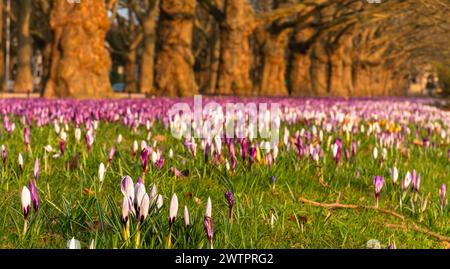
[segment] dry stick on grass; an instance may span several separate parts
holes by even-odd
[[[329,209],[369,209],[393,216],[400,219],[404,222],[406,222],[405,217],[395,212],[374,207],[370,206],[365,206],[349,204],[343,204],[337,203],[327,204],[309,200],[300,196],[299,201],[303,203],[318,207],[321,207]],[[450,237],[444,236],[437,233],[421,227],[414,223],[408,225],[405,223],[401,224],[388,224],[386,227],[390,228],[408,230],[408,226],[412,228],[412,230],[428,235],[442,241],[450,242]]]

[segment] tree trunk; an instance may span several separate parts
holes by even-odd
[[[288,30],[284,30],[281,32],[271,33],[267,33],[265,37],[265,41],[262,48],[262,56],[263,56],[261,80],[258,86],[259,94],[265,96],[288,96],[288,90],[286,84],[286,56],[285,54],[288,41]]]
[[[322,41],[320,41],[314,45],[312,50],[311,57],[310,75],[313,94],[317,96],[323,97],[328,96],[329,70],[329,66],[328,57]]]
[[[194,0],[161,0],[160,7],[159,36],[158,49],[155,68],[155,80],[158,93],[167,96],[194,96],[198,91],[193,68],[195,61],[192,51],[192,40],[196,1]]]
[[[221,26],[221,54],[218,87],[218,94],[223,95],[242,95],[247,96],[253,94],[253,84],[250,77],[250,72],[252,60],[252,53],[249,42],[249,37],[254,28],[253,25],[253,11],[247,0],[225,0],[225,21]]]
[[[136,50],[132,49],[131,50],[127,52],[126,56],[125,75],[125,92],[132,93],[137,91],[137,64],[136,66],[137,55]]]
[[[149,95],[154,95],[154,66],[155,56],[156,38],[156,34],[157,18],[159,14],[159,0],[155,0],[154,7],[151,7],[149,12],[147,15],[143,24],[143,35],[144,33],[143,45],[140,68],[140,76],[139,83],[140,92]]]
[[[50,79],[47,84],[44,97],[96,98],[103,98],[110,97],[112,93],[109,77],[109,70],[111,63],[109,55],[104,45],[106,33],[109,27],[109,22],[107,12],[104,1],[90,0],[84,0],[77,4],[71,4],[64,0],[55,0],[51,15],[51,26],[54,32],[52,64]]]
[[[2,32],[2,34],[0,34],[0,91],[4,90],[3,89],[4,83],[4,68],[5,70],[4,63],[4,47],[5,47],[3,39],[3,0],[0,0],[0,32]]]
[[[291,49],[292,55],[292,61],[290,65],[290,71],[289,76],[291,91],[291,95],[296,96],[313,96],[312,86],[311,82],[310,71],[311,66],[310,47],[308,41],[314,34],[314,30],[311,28],[303,28],[303,25],[299,25],[294,34],[293,39],[293,48]]]
[[[31,62],[33,54],[32,45],[32,39],[30,35],[31,2],[31,0],[20,0],[19,8],[18,39],[18,51],[17,53],[18,61],[16,73],[15,90],[17,92],[28,92],[33,90],[33,80],[31,68]]]

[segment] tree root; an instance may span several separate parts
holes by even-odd
[[[372,206],[368,206],[349,204],[342,204],[338,202],[329,204],[312,201],[300,196],[299,201],[305,204],[330,209],[357,209],[374,210],[378,212],[390,215],[395,217],[399,219],[404,223],[400,224],[388,224],[386,227],[394,229],[400,229],[406,231],[411,230],[428,235],[428,236],[433,237],[441,241],[450,242],[450,237],[445,236],[429,230],[425,228],[421,227],[414,223],[408,223],[405,217],[402,215],[392,211],[378,208]]]

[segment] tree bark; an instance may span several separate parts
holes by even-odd
[[[312,86],[311,82],[310,71],[311,66],[310,47],[309,40],[314,34],[314,29],[310,27],[306,28],[300,24],[295,31],[293,38],[293,48],[291,49],[292,57],[289,76],[290,82],[291,91],[291,95],[296,96],[313,96]]]
[[[158,48],[155,69],[155,79],[157,90],[160,95],[171,96],[194,96],[198,91],[198,87],[196,83],[193,68],[195,60],[192,51],[192,42],[194,18],[196,2],[195,0],[161,0],[160,7],[159,35]]]
[[[159,14],[159,0],[155,0],[147,15],[143,24],[143,33],[144,35],[140,69],[140,76],[139,83],[140,92],[149,95],[155,95],[154,86],[154,64],[155,58],[156,36],[157,18]]]
[[[5,47],[3,39],[3,0],[0,0],[0,29],[2,33],[1,35],[0,33],[0,91],[4,90],[3,89],[4,83],[4,73],[5,69],[4,64],[4,47]]]
[[[270,31],[266,34],[264,39],[265,41],[262,48],[262,68],[261,81],[259,82],[258,89],[259,94],[265,96],[288,96],[288,91],[286,83],[286,49],[288,41],[288,30],[285,29],[280,32],[271,33]]]
[[[18,39],[18,49],[17,56],[18,60],[16,74],[15,88],[15,92],[28,92],[33,90],[33,80],[31,66],[31,62],[33,54],[32,45],[32,39],[30,35],[31,2],[31,0],[20,0],[19,8]]]
[[[71,4],[64,0],[56,0],[52,9],[51,16],[51,27],[54,31],[53,52],[51,72],[50,79],[47,84],[44,97],[64,97],[85,99],[86,98],[103,98],[110,97],[112,93],[109,77],[109,70],[111,63],[109,55],[104,45],[106,33],[109,27],[109,22],[107,12],[104,1],[90,0],[84,0],[77,4]]]
[[[249,42],[249,37],[254,28],[253,11],[247,0],[225,0],[225,19],[221,26],[221,53],[218,83],[218,94],[223,95],[241,95],[248,96],[253,94],[253,84],[250,75],[250,71],[252,60],[252,53]]]
[[[316,96],[323,97],[328,96],[329,74],[329,65],[328,56],[325,48],[324,39],[314,44],[311,55],[310,75],[313,94]]]
[[[132,93],[137,91],[137,67],[136,63],[137,57],[137,53],[135,49],[130,49],[126,54],[125,76],[125,92]]]

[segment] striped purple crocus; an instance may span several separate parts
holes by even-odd
[[[34,179],[37,181],[39,174],[39,159],[37,158],[35,159],[34,168]]]
[[[36,183],[36,181],[32,179],[32,180],[29,181],[29,188],[31,196],[31,199],[35,213],[37,213],[39,209],[39,197],[37,188]]]
[[[357,157],[356,156],[357,145],[355,141],[352,141],[351,146],[351,153],[353,158]]]
[[[227,201],[229,209],[229,220],[231,224],[233,221],[233,209],[235,201],[234,195],[231,191],[227,191],[225,194],[225,198]]]
[[[348,162],[350,156],[349,155],[349,150],[346,148],[345,147],[344,154],[345,158]]]
[[[248,140],[247,138],[243,138],[242,140],[241,138],[241,154],[243,162],[245,163],[246,157],[247,159],[248,151]]]
[[[300,135],[298,135],[297,138],[297,140],[295,144],[297,146],[298,156],[300,160],[302,160],[303,154],[303,143]]]
[[[250,168],[251,168],[255,160],[257,154],[257,150],[255,145],[253,144],[250,149],[249,162],[249,164]]]
[[[205,163],[206,165],[209,161],[209,160],[210,155],[211,147],[209,142],[207,142],[205,146]]]
[[[373,183],[375,192],[376,202],[376,208],[378,208],[379,195],[383,186],[384,182],[384,178],[381,176],[377,176],[373,177]]]
[[[145,174],[147,170],[148,161],[149,153],[148,149],[146,148],[145,148],[141,151],[140,158],[141,156],[142,173],[143,174]]]

